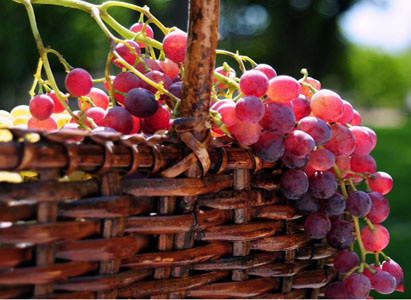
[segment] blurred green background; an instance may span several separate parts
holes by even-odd
[[[389,172],[394,179],[394,190],[388,195],[391,205],[391,217],[384,223],[390,231],[391,241],[385,252],[402,265],[406,275],[406,292],[391,294],[386,298],[411,298],[411,293],[407,285],[407,278],[411,271],[411,260],[407,257],[411,243],[411,219],[409,215],[411,208],[409,179],[411,175],[411,30],[403,31],[411,27],[411,23],[402,23],[401,14],[408,14],[411,4],[408,0],[230,0],[221,0],[219,48],[233,51],[237,50],[258,62],[271,64],[279,74],[285,74],[300,78],[300,68],[307,68],[311,76],[321,81],[323,87],[335,90],[345,99],[350,101],[362,114],[363,124],[372,127],[378,134],[378,145],[372,153],[377,162],[378,170]],[[0,55],[1,59],[0,78],[0,109],[10,110],[18,104],[27,104],[29,100],[28,92],[38,60],[38,56],[24,7],[10,0],[0,0]],[[59,7],[35,6],[38,23],[44,44],[61,52],[72,66],[86,68],[97,78],[102,75],[109,44],[90,16],[84,13]],[[128,2],[142,5],[147,4],[155,16],[167,26],[176,26],[185,30],[187,22],[187,0],[167,0],[133,1]],[[139,14],[123,9],[111,9],[113,16],[127,27],[138,20]],[[55,73],[60,82],[64,76],[63,70],[52,57]],[[400,3],[404,8],[393,9],[391,5]],[[162,36],[155,30],[156,37],[162,41]],[[390,10],[401,15],[388,15]],[[378,294],[372,294],[376,298],[384,298]],[[386,22],[382,26],[374,21]],[[217,64],[224,62],[220,56]],[[99,3],[103,1],[96,0],[89,2]]]

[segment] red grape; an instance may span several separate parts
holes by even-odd
[[[222,105],[218,106],[217,111],[221,116],[221,121],[228,127],[233,125],[237,122],[237,118],[235,110],[236,108],[236,104],[232,101],[229,102]]]
[[[376,163],[374,159],[371,155],[359,156],[357,156],[353,155],[350,160],[351,170],[355,172],[362,173],[368,172],[369,173],[375,173],[376,171]]]
[[[28,120],[27,127],[30,129],[43,130],[50,131],[57,130],[57,124],[54,118],[50,117],[44,120],[39,120],[36,118],[32,117]]]
[[[104,126],[104,124],[105,110],[100,107],[91,107],[93,108],[88,109],[86,113],[86,117],[93,119],[93,120],[97,126]]]
[[[133,127],[133,120],[131,114],[124,108],[117,106],[109,109],[105,116],[104,121],[104,126],[106,127],[110,127],[121,133],[126,134],[130,133]]]
[[[353,109],[353,118],[351,122],[350,121],[350,125],[355,126],[360,126],[361,124],[361,116],[359,112],[355,109]]]
[[[163,40],[163,50],[165,54],[166,57],[176,63],[180,63],[184,62],[186,50],[187,37],[186,33],[180,30],[175,30],[165,36]]]
[[[330,151],[326,149],[316,149],[311,153],[309,162],[308,163],[309,166],[318,171],[325,171],[329,169],[333,166],[335,162],[335,158],[334,154]]]
[[[337,183],[334,176],[331,172],[327,171],[318,171],[311,176],[309,180],[310,185],[309,189],[311,194],[315,197],[321,199],[325,199],[329,198],[334,195],[337,189]]]
[[[317,146],[323,145],[328,142],[331,138],[332,137],[332,133],[331,129],[327,123],[320,119],[313,116],[303,117],[297,124],[297,129],[301,130],[309,134],[314,140]]]
[[[300,198],[303,194],[307,192],[309,183],[307,176],[302,170],[291,169],[284,172],[281,177],[280,186],[280,190],[285,197],[289,199],[296,199]]]
[[[170,78],[165,74],[159,71],[155,71],[155,70],[147,73],[145,76],[156,83],[164,82],[163,83],[163,85],[166,90],[172,83]],[[141,87],[146,89],[150,91],[154,94],[157,92],[157,89],[144,81],[143,82],[142,80]]]
[[[96,106],[101,108],[104,110],[108,108],[109,100],[108,96],[107,95],[104,91],[98,88],[93,87],[90,92],[85,97],[89,97],[95,105]],[[85,102],[84,105],[84,111],[87,111],[92,106],[89,103]],[[81,110],[82,105],[82,101],[78,98],[78,105]]]
[[[267,76],[263,73],[259,71],[254,70],[251,70],[244,72],[242,76],[240,78],[240,83],[239,81],[241,92],[242,90],[243,94],[247,96],[250,95],[257,97],[261,97],[265,95],[268,89],[268,81]]]
[[[355,148],[353,152],[353,155],[362,156],[367,155],[371,152],[372,148],[372,141],[370,136],[367,130],[360,126],[353,126],[348,129],[353,133],[353,134],[355,138]]]
[[[351,131],[346,127],[340,124],[336,123],[331,125],[332,136],[329,142],[325,144],[325,148],[333,152],[335,156],[346,156],[351,155],[355,148],[355,138]]]
[[[349,195],[347,199],[347,208],[350,213],[354,216],[359,217],[363,217],[367,215],[371,209],[372,203],[371,199],[368,194],[362,191],[355,191],[350,194]]]
[[[372,276],[371,284],[378,293],[383,294],[389,294],[393,293],[396,287],[396,279],[389,273],[385,271],[377,271],[377,273]]]
[[[142,86],[142,81],[139,77],[134,74],[130,72],[122,72],[117,75],[113,81],[114,97],[119,103],[124,103],[124,96],[121,94],[114,92],[116,91],[124,93],[126,93],[130,90],[134,88],[137,88]]]
[[[124,102],[125,107],[131,114],[140,118],[146,118],[151,116],[157,111],[159,104],[155,99],[154,94],[148,90],[141,88],[134,88],[127,92],[125,97]]]
[[[54,104],[54,108],[53,113],[60,113],[64,111],[65,109],[63,105],[60,102],[55,92],[53,91],[46,94],[53,100]],[[68,106],[68,99],[65,99],[65,102]]]
[[[310,102],[310,107],[313,114],[317,117],[327,122],[334,122],[341,118],[343,115],[344,110],[344,106],[342,100],[339,95],[332,91],[326,89],[322,89],[313,95]]]
[[[257,123],[263,118],[265,110],[263,102],[258,98],[254,96],[246,96],[239,99],[236,104],[235,112],[237,117],[241,122],[246,123]]]
[[[177,64],[172,61],[168,59],[164,59],[166,60],[160,60],[159,63],[162,72],[166,74],[169,78],[173,79],[180,74],[180,70]]]
[[[404,292],[404,274],[402,269],[400,265],[390,258],[389,260],[383,262],[382,266],[382,270],[387,272],[394,276],[396,280],[396,290],[399,291]]]
[[[133,54],[129,47],[122,43],[120,43],[116,46],[115,51],[119,56],[129,64],[132,66],[136,65],[137,57],[142,54],[140,48],[137,43],[131,40],[127,40],[125,41],[135,52],[135,54]],[[123,68],[124,66],[123,64],[118,61],[117,57],[113,57],[113,64],[117,66],[118,67]]]
[[[67,75],[65,81],[65,85],[68,92],[74,97],[79,97],[87,95],[90,91],[92,87],[93,84],[91,75],[85,70],[81,68],[73,68]]]
[[[254,152],[262,161],[267,162],[274,162],[278,160],[282,156],[284,152],[284,140],[281,135],[272,133],[268,131],[261,132],[258,142],[253,145]]]
[[[390,239],[388,230],[383,226],[379,224],[374,224],[375,227],[373,231],[367,224],[361,231],[361,237],[363,241],[364,246],[366,250],[375,252],[383,250],[388,244]]]
[[[303,131],[299,130],[295,130],[290,133],[287,136],[285,140],[285,148],[287,152],[298,157],[305,157],[309,156],[314,149],[315,145],[315,143],[312,137],[308,134]]]
[[[289,102],[293,104],[293,110],[295,117],[296,120],[298,121],[303,118],[307,116],[311,113],[310,103],[306,96],[305,96],[301,94],[296,98]]]
[[[139,23],[134,23],[130,28],[131,31],[137,33],[142,32],[143,28],[144,27],[144,35],[147,37],[152,38],[154,37],[154,33],[152,29],[149,24]],[[137,42],[140,48],[146,47],[144,46],[146,45],[142,42]],[[145,28],[144,26],[145,25]]]
[[[306,218],[304,224],[304,232],[313,239],[320,239],[326,236],[326,235],[331,228],[331,224],[330,221],[327,216],[321,213],[313,213]]]
[[[277,75],[276,71],[269,65],[265,64],[259,64],[253,69],[259,71],[263,73],[267,76],[268,80],[269,80]]]
[[[371,139],[372,143],[372,149],[374,149],[377,143],[377,136],[375,132],[370,128],[368,127],[362,126],[363,129],[367,131]]]
[[[226,71],[223,66],[222,66],[215,68],[215,72],[216,72],[226,77],[230,78],[234,78],[236,77],[236,73],[235,70],[230,67],[229,70],[230,71]],[[223,89],[227,88],[227,87],[224,83],[220,83],[218,86],[218,88]],[[216,83],[219,81],[215,78],[213,78],[213,82]]]
[[[371,288],[375,288],[373,286],[372,279],[373,275],[369,269],[368,271],[368,268],[364,268],[363,274],[370,280],[371,284]],[[369,264],[369,268],[370,267],[374,270],[376,271],[380,271],[382,270],[381,266],[377,266],[373,264]]]
[[[344,125],[351,122],[353,118],[353,108],[351,104],[347,101],[346,100],[342,100],[344,107],[344,112],[341,118],[337,120],[337,122],[343,125]]]
[[[369,179],[369,185],[372,191],[378,192],[382,194],[383,195],[388,194],[391,190],[393,186],[393,180],[391,176],[388,173],[379,171],[379,172],[374,173]]]
[[[291,132],[295,125],[295,118],[293,113],[291,109],[287,106],[281,103],[275,102],[272,102],[264,104],[265,108],[265,112],[263,117],[260,122],[264,129],[266,129],[274,133],[281,134],[285,134]]]
[[[285,75],[280,75],[273,78],[269,80],[268,96],[271,100],[279,102],[287,102],[292,100],[298,97],[301,91],[301,87],[297,80],[292,77]]]
[[[133,126],[131,132],[130,130],[130,134],[135,134],[139,132],[140,128],[140,120],[139,118],[132,115],[131,114],[133,121]]]
[[[317,80],[313,78],[309,77],[307,77],[304,81],[304,82],[309,84],[314,88],[317,90],[320,90],[321,88],[321,83]],[[311,99],[314,94],[310,88],[305,86],[306,85],[301,84],[301,93],[309,99]]]
[[[369,195],[372,201],[372,205],[370,210],[366,217],[373,223],[375,224],[384,222],[388,216],[390,211],[390,205],[388,201],[384,196],[377,192],[371,192],[367,195]]]
[[[54,110],[54,103],[52,98],[45,94],[40,94],[35,96],[30,100],[29,105],[29,109],[32,116],[39,120],[44,120],[49,118],[52,114]]]
[[[162,69],[160,65],[157,61],[147,57],[145,57],[141,59],[143,59],[144,63],[140,61],[137,65],[136,68],[138,71],[144,74],[145,74],[150,71],[161,71],[162,73]],[[147,67],[148,69],[145,68]]]
[[[168,130],[170,126],[170,118],[171,114],[163,105],[159,105],[159,106],[156,112],[151,116],[144,119],[145,128],[150,130],[148,131],[152,133],[153,133],[159,130]]]
[[[240,144],[248,146],[249,145],[255,144],[258,140],[261,134],[261,126],[257,123],[244,123],[240,121],[237,121],[233,126],[233,133],[235,137]]]
[[[344,290],[346,294],[347,298],[356,299],[363,299],[367,298],[370,292],[371,286],[371,284],[369,280],[365,275],[358,273],[353,273],[348,276],[348,277],[344,279],[343,284]]]
[[[359,259],[358,255],[354,252],[347,249],[343,249],[335,254],[334,259],[334,267],[337,271],[342,273],[346,273],[359,264]]]

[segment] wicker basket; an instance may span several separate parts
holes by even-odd
[[[208,130],[211,124],[207,114],[210,95],[211,72],[214,68],[218,1],[191,1],[189,36],[186,65],[187,78],[195,79],[184,83],[184,95],[180,119],[176,120],[171,131],[165,135],[154,135],[80,134],[72,132],[39,132],[39,141],[32,143],[27,138],[27,131],[12,128],[13,141],[0,144],[0,170],[36,170],[39,174],[39,180],[17,184],[0,182],[0,220],[4,226],[0,230],[0,298],[7,298],[237,298],[318,298],[321,294],[321,288],[337,276],[330,264],[333,251],[327,244],[315,244],[303,233],[300,215],[278,194],[280,166],[261,162],[250,149],[241,148],[228,138],[212,138]],[[81,170],[94,174],[90,180],[65,182],[58,179],[75,170]]]

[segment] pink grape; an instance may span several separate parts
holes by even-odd
[[[233,126],[234,128],[233,133],[235,137],[240,144],[248,146],[256,143],[258,140],[261,134],[261,126],[257,123],[244,123],[240,121],[237,121]]]
[[[54,104],[54,108],[53,113],[60,113],[64,111],[65,109],[63,105],[60,102],[55,92],[53,91],[46,94],[53,100]],[[64,99],[65,102],[68,106],[68,99]]]
[[[346,299],[347,297],[344,290],[343,283],[340,281],[334,281],[336,282],[332,282],[326,286],[326,288],[324,298],[327,299]]]
[[[338,168],[341,171],[342,175],[341,173],[342,178],[345,178],[348,174],[346,171],[351,169],[350,162],[350,157],[348,156],[336,156],[335,159],[335,163]],[[335,172],[332,168],[328,170],[333,173],[334,175],[335,173]]]
[[[372,204],[372,201],[368,194],[362,191],[355,191],[350,194],[349,195],[346,202],[348,211],[354,216],[358,217],[362,217],[366,216],[369,212],[371,208]]]
[[[236,104],[232,101],[228,102],[230,103],[226,103],[222,105],[221,105],[217,108],[217,112],[220,113],[221,117],[221,121],[227,126],[231,126],[235,124],[237,122],[237,118],[235,108],[236,110]]]
[[[86,117],[93,119],[93,120],[97,126],[104,126],[104,121],[105,113],[106,113],[104,109],[100,107],[96,106],[97,107],[93,107],[87,110],[86,115]]]
[[[310,107],[313,114],[317,117],[327,122],[334,122],[341,118],[343,115],[344,110],[344,106],[342,100],[338,94],[330,90],[322,89],[313,95],[310,102]]]
[[[332,223],[331,229],[328,233],[326,237],[328,244],[337,249],[344,249],[349,247],[353,242],[355,238],[354,233],[353,235],[354,229],[354,225],[351,223],[344,220],[337,220]]]
[[[40,94],[35,96],[30,100],[29,105],[29,109],[32,116],[39,120],[44,120],[49,118],[52,114],[54,110],[54,103],[52,98],[45,94]]]
[[[293,113],[291,109],[286,105],[282,103],[275,102],[272,102],[264,104],[265,110],[264,117],[260,120],[260,124],[264,127],[263,128],[268,130],[274,133],[281,134],[285,134],[291,132],[295,125],[295,118]]]
[[[313,239],[320,239],[326,236],[326,235],[331,228],[331,224],[330,221],[326,215],[321,213],[313,213],[307,217],[304,223],[304,232]]]
[[[262,101],[258,98],[254,96],[246,96],[239,99],[236,104],[235,112],[237,117],[241,122],[246,123],[257,123],[263,118],[265,111],[264,105]]]
[[[92,87],[93,84],[91,75],[85,70],[81,68],[73,68],[67,75],[65,79],[65,85],[68,92],[74,97],[79,97],[87,95],[90,91]]]
[[[371,288],[375,288],[373,286],[372,279],[373,275],[369,269],[368,271],[368,268],[364,268],[363,274],[370,280],[371,284]],[[375,264],[369,264],[369,268],[370,267],[374,270],[377,271],[381,271],[382,269],[382,267],[380,266],[377,267]]]
[[[368,127],[362,126],[362,128],[368,132],[372,142],[372,149],[374,149],[377,143],[377,136],[375,132],[370,128]]]
[[[286,102],[291,101],[299,96],[301,91],[301,87],[297,80],[292,77],[285,75],[279,75],[269,80],[268,97],[274,101],[281,102]]]
[[[367,130],[363,129],[363,127],[359,126],[353,126],[348,129],[353,133],[353,134],[355,138],[355,148],[353,152],[353,155],[362,156],[367,155],[371,152],[372,148],[372,141],[370,136]]]
[[[337,271],[342,273],[346,273],[353,268],[359,264],[359,259],[358,255],[354,252],[346,249],[343,249],[335,254],[334,259],[334,267]]]
[[[329,169],[333,166],[335,162],[335,158],[334,154],[330,151],[326,149],[317,149],[312,152],[310,156],[310,159],[308,163],[309,166],[318,171],[325,171]]]
[[[293,99],[291,103],[293,104],[293,110],[295,117],[296,121],[298,121],[307,116],[311,113],[310,103],[307,97],[301,94],[297,97],[298,98]]]
[[[338,193],[335,193],[334,195],[329,198],[321,200],[321,206],[324,212],[329,215],[339,215],[343,214],[346,207],[346,202],[345,197]]]
[[[280,190],[285,197],[289,199],[297,199],[301,197],[305,193],[308,191],[309,184],[307,176],[304,171],[300,170],[291,169],[284,172],[281,177],[280,186]]]
[[[131,40],[127,40],[125,41],[135,52],[135,54],[133,54],[129,47],[122,43],[117,44],[115,51],[119,56],[129,64],[133,66],[134,66],[137,60],[137,57],[141,55],[141,51],[140,48],[137,43]],[[116,56],[113,59],[113,64],[117,66],[118,67],[122,68],[125,66],[121,63],[120,63]]]
[[[326,199],[331,197],[336,192],[337,188],[337,183],[332,173],[328,171],[318,171],[311,176],[309,180],[310,184],[310,186],[309,190],[312,195],[317,198],[322,199]]]
[[[140,118],[146,118],[152,116],[157,110],[160,104],[155,99],[154,94],[148,90],[141,88],[134,88],[127,92],[124,101],[125,108],[133,115]]]
[[[259,71],[263,73],[267,76],[268,80],[269,80],[277,75],[276,71],[270,65],[266,64],[259,64],[252,70],[256,70]]]
[[[165,74],[159,71],[151,71],[144,75],[148,78],[156,83],[158,83],[162,82],[165,89],[169,89],[168,88],[172,83],[170,78]],[[142,80],[141,87],[146,89],[150,91],[154,94],[157,92],[157,89],[144,81],[143,82]]]
[[[353,108],[351,104],[347,101],[346,100],[342,100],[344,108],[344,111],[342,117],[337,120],[337,122],[343,125],[344,125],[351,122],[353,118]]]
[[[96,106],[101,108],[104,110],[108,108],[109,100],[108,95],[102,90],[98,88],[93,87],[90,92],[85,97],[89,97],[95,105]],[[89,103],[85,102],[84,105],[84,111],[87,111],[92,106]],[[78,103],[78,105],[81,110],[82,104],[82,102],[79,98]]]
[[[110,127],[121,133],[126,134],[130,133],[133,127],[133,120],[131,114],[124,108],[117,106],[109,109],[106,114],[104,120],[104,126],[106,127]]]
[[[332,133],[331,129],[327,123],[320,119],[313,116],[308,116],[303,118],[299,121],[297,125],[297,129],[301,130],[309,134],[314,140],[317,146],[323,145],[328,142],[331,138],[332,137]]]
[[[46,119],[42,120],[38,120],[37,118],[33,117],[32,117],[28,120],[27,127],[30,129],[42,130],[49,131],[57,130],[57,124],[54,118],[50,117]]]
[[[361,124],[361,116],[359,112],[355,109],[353,109],[353,118],[351,122],[350,121],[350,125],[355,126],[360,126]]]
[[[299,130],[295,130],[290,133],[287,136],[285,140],[285,148],[287,152],[298,157],[305,157],[311,154],[311,153],[314,149],[315,145],[314,139],[308,134],[303,131]]]
[[[180,30],[175,30],[165,36],[163,40],[163,50],[167,58],[176,63],[183,63],[185,58],[187,38],[187,34]]]
[[[304,81],[304,82],[309,84],[314,88],[317,90],[320,90],[321,88],[321,83],[317,80],[311,77],[307,77]],[[304,86],[306,85],[301,84],[301,93],[309,99],[311,99],[314,94],[312,90],[308,87]]]
[[[393,276],[389,273],[385,271],[378,271],[377,273],[372,276],[371,284],[378,293],[383,294],[390,294],[394,292],[396,288],[396,280],[394,276]]]
[[[396,280],[396,290],[399,291],[404,292],[404,274],[402,269],[401,266],[392,259],[383,262],[382,265],[382,270],[387,272],[394,276]]]
[[[371,284],[369,280],[365,275],[358,273],[353,273],[348,276],[348,277],[344,279],[343,284],[344,290],[346,294],[347,298],[356,299],[366,299],[368,296],[370,292],[371,286]]]
[[[372,191],[378,192],[384,195],[388,194],[391,190],[393,186],[393,180],[391,176],[388,173],[379,171],[379,172],[374,173],[369,179],[369,185]]]
[[[149,129],[151,133],[153,133],[159,130],[168,130],[170,126],[170,118],[171,114],[163,105],[159,105],[159,106],[156,112],[151,116],[144,119],[145,127]]]
[[[147,57],[142,58],[143,62],[144,60],[145,66],[141,61],[137,64],[136,69],[140,72],[144,74],[145,74],[150,71],[162,71],[160,64],[157,61]],[[147,67],[148,69],[145,68]]]
[[[282,156],[284,152],[284,140],[281,135],[272,133],[268,131],[261,132],[258,142],[253,145],[254,152],[262,161],[267,162],[274,162],[278,160]]]
[[[125,93],[134,88],[137,88],[142,86],[142,81],[139,77],[134,74],[130,72],[122,72],[117,75],[113,81],[113,87],[114,91]],[[114,98],[120,103],[124,103],[124,96],[121,94],[114,92]]]
[[[239,81],[241,92],[242,90],[243,94],[247,96],[250,95],[257,97],[261,97],[265,95],[268,89],[268,81],[267,76],[263,73],[259,71],[254,70],[251,70],[244,72],[242,76],[240,78],[240,83]]]
[[[164,59],[166,60],[160,60],[159,63],[162,72],[168,76],[169,78],[173,79],[179,75],[180,71],[180,70],[177,64],[172,61],[168,59]]]
[[[364,246],[366,250],[375,252],[377,251],[381,251],[388,245],[390,237],[389,234],[388,230],[382,225],[378,224],[374,224],[375,228],[373,231],[367,224],[361,231],[361,237],[363,241]]]
[[[144,27],[144,35],[147,37],[152,38],[154,37],[154,33],[152,29],[149,24],[141,23],[134,23],[130,28],[131,31],[137,33],[142,32],[143,28]],[[140,48],[146,47],[144,46],[146,45],[142,42],[137,42]],[[145,28],[144,26],[145,25]]]
[[[216,72],[226,77],[231,78],[235,78],[236,74],[235,70],[230,67],[228,71],[225,70],[223,66],[222,66],[215,68],[215,72]],[[218,88],[222,89],[226,89],[227,87],[224,83],[220,83],[218,86]],[[215,78],[213,78],[213,82],[216,83],[219,81]]]
[[[376,163],[373,157],[370,155],[361,156],[357,156],[353,155],[350,160],[351,170],[355,172],[362,173],[368,172],[369,173],[375,173],[376,171]]]
[[[355,138],[352,132],[346,127],[340,124],[336,123],[330,126],[331,128],[332,136],[329,142],[324,145],[324,147],[333,152],[335,156],[347,156],[352,154],[355,148]]]

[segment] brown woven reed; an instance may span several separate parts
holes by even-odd
[[[0,182],[0,298],[254,298],[319,298],[324,286],[337,275],[330,266],[333,250],[325,244],[314,244],[302,231],[302,217],[278,194],[280,168],[273,163],[263,163],[252,152],[237,145],[229,138],[211,138],[208,130],[212,124],[207,115],[208,106],[202,101],[208,101],[210,90],[194,88],[185,82],[185,97],[193,100],[182,103],[181,118],[176,120],[170,133],[163,135],[82,134],[70,131],[49,133],[39,132],[39,141],[32,142],[27,138],[28,130],[10,129],[14,140],[0,144],[0,170],[36,170],[40,180],[16,184]],[[206,66],[215,58],[203,55],[196,58],[191,68],[186,64],[186,70],[197,84],[210,79],[213,64]],[[61,181],[60,177],[79,169],[94,175],[91,179],[84,181]],[[190,25],[197,26],[193,16],[207,15],[207,11],[197,12],[197,4],[218,5],[218,1],[191,1]],[[189,38],[188,56],[193,58],[195,52]],[[200,79],[208,71],[208,79]]]

